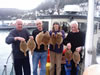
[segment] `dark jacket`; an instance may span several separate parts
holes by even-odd
[[[58,53],[62,53],[63,49],[63,42],[60,46],[60,47],[59,49],[57,44],[55,45],[55,49],[53,51],[53,45],[50,44],[50,48],[49,46],[51,52],[52,51]],[[61,31],[62,35],[63,39],[65,38],[65,32],[63,30]],[[60,31],[56,31],[53,33],[57,34],[57,32],[61,32]],[[50,32],[50,36],[51,36],[52,32],[51,30]]]
[[[20,31],[19,31],[15,29],[13,29],[9,34],[6,39],[6,43],[8,44],[12,44],[12,51],[14,58],[19,58],[17,59],[25,58],[24,53],[20,51],[20,41],[19,40],[15,41],[14,38],[15,37],[23,37],[27,43],[27,39],[28,40],[30,35],[28,31],[26,30],[28,29],[23,29]],[[29,56],[28,53],[27,51],[27,56]]]
[[[67,36],[64,40],[63,42],[66,46],[68,44],[66,43],[71,43],[72,47],[71,49],[73,53],[74,52],[76,48],[80,46],[84,46],[85,42],[85,34],[83,32],[79,31],[80,32],[72,33],[74,32],[69,32]]]
[[[37,48],[38,46],[37,46],[37,43],[36,43],[36,47],[35,50],[34,50],[35,52],[44,52],[48,50],[44,50],[44,45],[43,44],[42,45],[40,45],[40,49]],[[37,34],[39,34],[41,31],[38,30],[38,29],[33,30],[32,35],[34,38],[35,39]],[[45,32],[45,30],[43,30]],[[36,42],[36,41],[35,41]]]

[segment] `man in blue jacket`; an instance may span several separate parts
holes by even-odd
[[[27,50],[27,56],[24,56],[24,53],[20,51],[20,42],[22,41],[26,41],[26,43],[29,38],[33,39],[32,35],[31,37],[28,31],[22,27],[23,25],[23,21],[21,19],[17,19],[16,22],[15,27],[16,25],[16,28],[12,30],[9,34],[6,39],[6,43],[8,44],[12,44],[12,48],[13,58],[14,64],[15,74],[18,75],[23,75],[23,73],[24,71],[24,75],[31,75],[30,65],[29,60],[29,55]],[[23,71],[22,70],[23,67]]]

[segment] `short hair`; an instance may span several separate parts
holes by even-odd
[[[39,19],[37,19],[36,21],[36,25],[37,23],[41,23],[42,25],[42,21]]]
[[[15,26],[17,22],[22,22],[23,25],[23,20],[21,19],[16,19]]]
[[[78,27],[78,22],[74,20],[74,22],[73,20],[70,24],[71,27],[72,24],[76,24]]]
[[[22,19],[16,19],[16,22],[20,21],[24,22],[23,21]]]

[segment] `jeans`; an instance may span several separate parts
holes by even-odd
[[[72,66],[71,71],[71,75],[77,75],[77,67],[75,67],[75,64],[73,60],[71,60],[71,64]]]
[[[33,75],[37,75],[37,70],[39,61],[40,59],[41,64],[40,75],[46,75],[46,68],[47,56],[47,52],[34,52],[33,55],[32,59],[33,63]]]

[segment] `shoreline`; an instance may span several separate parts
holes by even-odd
[[[0,26],[0,30],[10,30],[15,28],[15,26]],[[23,26],[23,28],[32,29],[36,28],[36,26]]]

